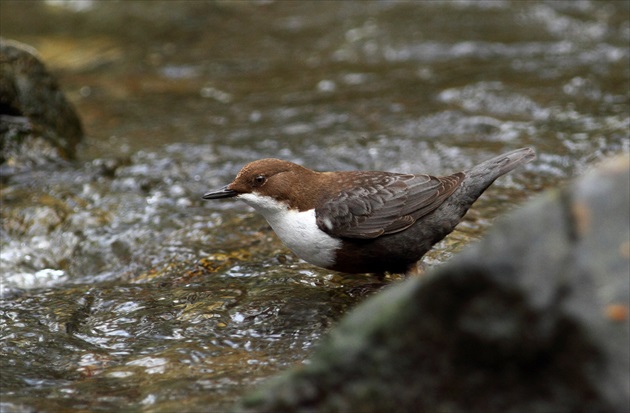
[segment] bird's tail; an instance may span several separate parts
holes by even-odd
[[[483,178],[484,181],[487,180],[489,185],[497,178],[509,172],[517,167],[527,163],[535,159],[536,157],[534,150],[530,148],[522,148],[501,155],[481,163],[471,168],[465,172],[466,176],[471,178],[476,177]]]
[[[533,160],[536,156],[534,150],[530,148],[522,148],[496,157],[481,163],[463,172],[464,176],[459,186],[451,196],[433,212],[423,219],[423,226],[427,234],[431,234],[431,243],[436,243],[450,233],[461,220],[471,206],[488,187],[499,177],[509,172],[515,168]]]
[[[451,197],[457,201],[462,216],[466,211],[485,190],[499,177],[522,165],[531,161],[536,157],[534,150],[530,148],[522,148],[498,156],[477,165],[463,172],[465,176],[456,192]]]

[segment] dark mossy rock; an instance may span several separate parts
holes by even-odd
[[[70,102],[66,99],[55,78],[49,73],[32,48],[12,40],[0,39],[0,164],[6,164],[12,168],[30,167],[57,160],[68,160],[74,158],[76,145],[81,141],[83,134],[80,120]]]
[[[628,217],[630,192],[630,157],[625,156],[609,162],[563,189],[549,192],[502,220],[484,239],[432,273],[393,286],[351,312],[321,344],[309,363],[270,381],[259,390],[243,398],[235,410],[275,412],[346,412],[477,411],[537,412],[628,412],[630,401],[630,333],[628,316],[630,259],[630,225]]]

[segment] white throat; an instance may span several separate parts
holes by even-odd
[[[270,197],[252,193],[238,195],[238,197],[252,207],[266,219],[283,243],[302,259],[317,266],[328,267],[335,263],[336,251],[341,245],[341,241],[334,238],[319,229],[316,223],[315,210],[299,211],[289,208],[287,204],[276,200]]]

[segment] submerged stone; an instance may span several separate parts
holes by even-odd
[[[2,38],[0,45],[0,163],[16,169],[35,166],[52,161],[66,160],[74,158],[76,145],[81,141],[83,134],[81,122],[72,105],[65,97],[56,80],[48,71],[32,48],[18,42]]]

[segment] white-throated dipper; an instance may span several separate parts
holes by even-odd
[[[263,159],[252,162],[243,167],[232,183],[203,195],[203,199],[238,198],[261,213],[285,245],[301,258],[314,265],[346,273],[404,273],[412,269],[424,254],[453,230],[473,203],[498,177],[536,158],[531,148],[523,148],[496,157],[462,172],[440,177],[422,174],[407,174],[373,171],[316,172],[291,162],[277,159]]]

